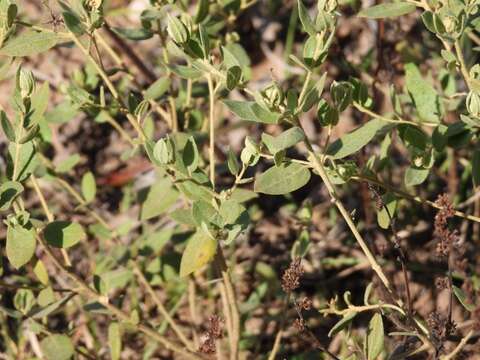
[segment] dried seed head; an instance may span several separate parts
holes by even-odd
[[[309,298],[308,297],[304,297],[300,303],[299,305],[301,309],[305,310],[307,311],[311,309],[313,305],[313,301]]]
[[[446,334],[446,320],[437,312],[432,312],[427,319],[427,324],[430,330],[430,336],[433,343],[437,348],[442,349]]]
[[[294,320],[293,326],[297,331],[302,332],[304,331],[306,327],[305,320],[300,318],[298,318]]]
[[[442,290],[447,289],[449,286],[448,277],[437,277],[435,281],[435,285],[437,289]]]
[[[199,349],[199,352],[206,354],[215,354],[216,350],[215,340],[211,338],[207,337],[203,343],[201,345]]]
[[[296,289],[300,286],[300,278],[303,274],[303,269],[301,265],[301,258],[297,258],[292,261],[288,269],[284,273],[282,277],[282,289],[287,293],[289,293]]]
[[[216,340],[222,338],[222,332],[223,322],[221,318],[216,315],[209,316],[207,327],[207,331],[205,335],[205,339],[201,345],[199,351],[206,354],[214,354],[216,351],[216,346],[215,344]]]
[[[442,257],[446,257],[449,255],[452,248],[455,244],[459,243],[460,238],[457,230],[452,231],[448,229],[448,219],[454,216],[455,210],[447,194],[442,194],[437,198],[436,204],[441,208],[438,212],[435,217],[434,228],[434,235],[438,242],[436,248],[436,252],[438,256]]]

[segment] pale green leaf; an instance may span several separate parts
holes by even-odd
[[[86,202],[91,202],[95,197],[97,188],[96,185],[95,179],[93,173],[89,171],[89,172],[85,173],[82,178],[81,185],[82,194]]]
[[[242,120],[252,121],[262,123],[273,124],[278,122],[280,115],[272,112],[262,107],[253,101],[243,101],[227,100],[223,100],[223,102],[228,108],[232,112]]]
[[[121,351],[122,345],[122,337],[121,333],[120,324],[117,322],[111,322],[108,328],[108,343],[110,351],[110,358],[113,360],[119,360],[120,358]]]
[[[358,13],[358,17],[364,17],[372,19],[379,19],[383,18],[396,17],[414,12],[416,10],[416,6],[410,3],[406,2],[395,2],[391,3],[384,3],[377,5],[364,9]]]
[[[80,161],[80,157],[78,154],[74,154],[61,161],[55,168],[56,172],[61,173],[65,173],[69,171],[75,167]]]
[[[267,147],[271,154],[275,154],[280,151],[285,150],[291,147],[304,140],[305,136],[303,130],[300,128],[295,126],[285,131],[279,135],[275,137],[269,135],[265,133],[262,134],[262,141]]]
[[[36,241],[34,231],[33,229],[28,229],[24,228],[19,225],[14,226],[9,226],[7,230],[6,243],[6,254],[9,261],[14,268],[18,269],[29,261],[33,257],[36,246]]]
[[[74,354],[74,347],[70,338],[65,335],[54,334],[47,337],[41,341],[40,345],[43,353],[47,360],[69,360]]]
[[[112,27],[112,29],[116,34],[125,39],[131,40],[134,41],[140,41],[152,38],[153,37],[153,33],[149,30],[144,28],[128,28]]]
[[[14,177],[13,176],[13,167],[14,159],[16,159],[16,153],[18,148],[19,151],[16,176],[14,180],[21,181],[27,179],[30,174],[34,171],[38,163],[36,155],[35,147],[33,142],[28,142],[17,147],[17,144],[13,143],[10,143],[8,148],[11,161],[9,162],[7,170],[10,178]]]
[[[467,299],[467,297],[465,293],[461,289],[454,285],[453,287],[453,291],[455,295],[458,300],[462,305],[465,309],[471,312],[475,311],[476,307],[475,304],[470,303]]]
[[[6,181],[0,185],[0,211],[8,210],[14,200],[18,196],[23,192],[24,188],[21,183],[13,181]]]
[[[369,324],[367,332],[367,360],[376,360],[382,351],[384,346],[384,330],[382,316],[377,312],[372,318]]]
[[[167,77],[161,77],[148,87],[145,93],[145,99],[148,100],[156,100],[160,98],[169,88],[171,83],[170,79]]]
[[[59,248],[68,248],[73,246],[77,244],[78,242],[86,240],[87,236],[83,228],[80,224],[68,221],[55,221],[50,223],[45,227],[44,232],[44,236],[47,243],[52,246]]]
[[[0,50],[0,55],[15,57],[21,57],[34,55],[48,50],[57,44],[61,39],[59,35],[55,32],[39,32],[28,30],[23,33],[14,37],[5,43]]]
[[[211,261],[216,253],[217,244],[217,240],[213,238],[209,235],[202,231],[199,231],[192,236],[188,241],[187,245],[183,253],[180,266],[180,276],[184,277],[198,270]]]
[[[303,4],[301,0],[298,0],[298,15],[304,31],[310,35],[311,36],[315,36],[316,32],[315,26],[308,13],[307,9]]]
[[[424,182],[428,176],[429,172],[429,169],[418,168],[416,167],[410,166],[406,169],[404,181],[406,186],[413,186],[418,185]]]
[[[357,314],[358,313],[351,311],[353,312],[348,312],[345,316],[332,327],[328,334],[328,337],[331,337],[336,334],[350,324],[350,323]]]
[[[254,191],[256,192],[274,195],[280,195],[290,193],[304,186],[310,179],[311,174],[308,168],[302,164],[294,163],[285,163],[278,166],[274,166],[267,170],[267,171],[256,177],[254,185]]]
[[[333,159],[340,159],[353,154],[369,143],[374,137],[391,126],[387,122],[377,119],[373,119],[337,140],[330,145],[327,150],[327,154],[333,157]]]
[[[139,195],[142,206],[140,216],[140,220],[147,220],[162,214],[168,210],[176,201],[179,195],[177,191],[171,186],[169,179],[164,178],[160,180],[149,188],[141,191]]]
[[[417,66],[412,63],[405,64],[405,82],[406,88],[412,100],[421,120],[431,122],[439,122],[444,112],[444,107],[438,94],[431,84],[423,78]]]
[[[382,206],[380,210],[377,209],[377,221],[380,227],[384,229],[388,229],[390,224],[390,215],[393,219],[397,204],[397,200],[394,194],[390,193],[386,193],[386,194],[382,196],[382,200],[385,205],[386,206]],[[388,208],[388,213],[387,211]]]

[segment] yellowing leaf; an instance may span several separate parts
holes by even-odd
[[[180,268],[180,276],[183,277],[188,275],[196,271],[211,261],[216,252],[217,244],[217,240],[211,237],[203,231],[199,231],[190,238],[182,256]]]

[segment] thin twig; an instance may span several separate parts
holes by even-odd
[[[181,355],[188,359],[203,359],[203,357],[183,349],[182,347],[167,339],[161,335],[154,329],[142,323],[134,324],[131,320],[130,315],[124,312],[109,302],[108,299],[95,291],[82,279],[76,274],[63,265],[55,256],[40,234],[37,234],[37,240],[42,246],[46,254],[57,268],[60,271],[69,278],[82,290],[83,294],[89,298],[98,302],[104,306],[114,315],[121,320],[130,323],[132,326],[152,339],[160,343],[168,349],[173,351]]]
[[[159,311],[171,327],[181,341],[189,350],[194,351],[195,349],[194,345],[188,339],[165,308],[163,304],[145,277],[140,269],[137,264],[133,263],[134,271],[140,281],[150,295],[157,306]]]

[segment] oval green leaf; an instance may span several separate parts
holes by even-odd
[[[73,356],[74,352],[74,348],[72,342],[68,336],[56,334],[55,335],[51,335],[41,341],[41,348],[43,353],[47,360],[69,360]]]
[[[274,195],[281,195],[293,192],[308,183],[311,175],[309,169],[302,164],[294,163],[285,163],[278,166],[274,166],[272,167],[262,174],[256,177],[254,185],[254,191],[256,192]]]
[[[188,275],[198,270],[206,264],[210,262],[215,254],[217,246],[217,240],[202,231],[199,231],[190,238],[182,256],[180,267],[180,276],[183,277]]]
[[[35,251],[36,245],[36,241],[34,231],[22,227],[18,225],[16,226],[9,226],[7,231],[6,244],[6,254],[9,261],[14,268],[18,269],[22,266],[26,264],[33,256]]]
[[[385,3],[373,6],[363,10],[358,13],[358,17],[364,17],[372,19],[377,19],[393,17],[404,15],[411,13],[416,10],[416,6],[410,3],[406,2],[397,2],[393,3]]]
[[[49,245],[59,248],[68,248],[73,246],[79,242],[86,240],[86,234],[83,228],[80,224],[67,221],[55,221],[50,223],[45,227],[44,231],[44,235],[45,239]]]

